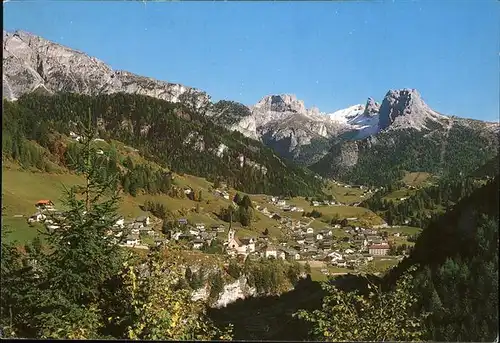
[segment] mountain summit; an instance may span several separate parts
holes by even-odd
[[[430,120],[435,121],[447,118],[432,110],[422,99],[418,91],[414,89],[402,89],[400,90],[390,90],[385,96],[379,109],[379,128],[382,130],[392,126],[395,128],[411,128],[419,130],[426,127],[426,121]]]
[[[206,93],[186,86],[156,80],[124,71],[116,71],[101,61],[82,52],[61,45],[23,31],[9,32],[3,31],[3,85],[4,97],[14,100],[26,93],[39,92],[50,94],[61,91],[91,95],[117,93],[121,92],[146,95],[171,102],[190,101],[194,107],[199,108],[209,103],[210,98]]]
[[[427,140],[429,145],[434,147],[438,162],[433,168],[437,171],[446,159],[446,151],[460,143],[467,144],[462,138],[470,134],[470,140],[499,132],[497,124],[448,117],[440,114],[430,108],[415,89],[389,90],[379,105],[373,98],[368,98],[365,104],[358,104],[330,113],[325,113],[316,108],[306,108],[304,102],[292,94],[276,94],[265,96],[255,105],[249,106],[226,100],[213,103],[205,92],[187,86],[160,81],[125,71],[114,70],[103,62],[82,52],[61,45],[23,31],[9,32],[3,31],[3,96],[12,101],[27,93],[49,95],[59,92],[76,93],[90,95],[124,93],[145,95],[170,102],[180,102],[210,117],[217,124],[240,132],[246,136],[260,141],[283,156],[308,166],[316,164],[318,173],[335,177],[339,175],[331,166],[344,164],[350,168],[357,164],[358,157],[366,162],[377,140],[387,142],[382,144],[386,149],[374,156],[366,170],[371,170],[383,154],[393,155],[392,144],[396,144],[403,131],[412,139],[400,140],[398,148],[419,144]],[[409,151],[405,157],[416,154],[413,158],[401,159],[402,164],[410,165],[408,161],[413,161],[412,169],[422,169],[415,150]]]
[[[259,101],[254,107],[254,108],[266,111],[281,112],[293,112],[302,113],[307,112],[303,101],[297,99],[295,95],[285,94],[280,95],[272,95],[266,96]]]

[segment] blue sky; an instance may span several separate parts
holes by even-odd
[[[500,7],[495,0],[382,1],[370,2],[177,2],[171,3],[64,1],[32,1],[12,0],[4,5],[4,30],[22,29],[85,52],[106,62],[113,68],[199,88],[209,93],[214,100],[225,99],[238,101],[248,105],[253,104],[267,94],[291,93],[304,100],[307,107],[316,106],[326,113],[363,102],[370,96],[380,102],[388,89],[417,88],[429,105],[442,113],[487,120],[499,120],[499,97]]]

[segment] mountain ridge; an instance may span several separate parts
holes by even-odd
[[[10,100],[15,100],[24,94],[41,89],[46,93],[51,94],[58,92],[72,92],[89,95],[108,94],[120,92],[146,95],[171,102],[190,102],[196,108],[201,108],[209,102],[210,98],[205,92],[179,84],[170,83],[120,70],[114,70],[104,62],[83,52],[50,41],[38,36],[22,31],[8,32],[4,30],[3,35],[4,40],[3,45],[3,87],[4,95]]]
[[[360,155],[368,154],[378,145],[385,144],[386,148],[382,149],[380,159],[389,164],[396,163],[390,155],[401,145],[408,154],[391,173],[397,174],[403,168],[425,169],[430,164],[424,157],[414,158],[419,145],[434,144],[431,150],[441,151],[431,156],[441,164],[446,164],[447,151],[457,143],[463,150],[470,150],[469,141],[476,140],[476,136],[489,136],[481,142],[488,145],[484,148],[476,144],[468,154],[491,158],[490,154],[479,153],[481,149],[490,150],[491,132],[499,133],[498,124],[444,115],[432,109],[426,104],[417,90],[408,88],[389,90],[380,103],[369,97],[364,104],[355,105],[330,113],[325,113],[316,108],[306,108],[305,103],[292,94],[276,94],[264,96],[255,105],[247,106],[237,102],[224,100],[213,103],[207,93],[197,89],[137,75],[126,71],[114,70],[104,62],[79,51],[22,31],[11,33],[4,31],[3,84],[4,95],[7,99],[14,100],[26,93],[48,95],[63,92],[91,95],[124,93],[143,95],[173,103],[180,103],[208,117],[218,125],[263,143],[281,156],[308,167],[323,176],[348,180],[367,180],[367,173],[353,177],[352,170],[367,160]],[[463,141],[448,142],[448,134],[457,132],[457,127],[472,136],[463,135]],[[423,163],[410,163],[411,158]],[[411,144],[413,149],[405,149],[405,145]],[[415,142],[411,142],[409,137],[401,138],[410,135]],[[433,171],[440,171],[433,167]]]

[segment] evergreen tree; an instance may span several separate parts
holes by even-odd
[[[233,199],[233,202],[237,204],[238,205],[240,205],[241,199],[242,201],[240,194],[238,193],[236,193]]]
[[[249,196],[248,195],[244,195],[242,199],[240,204],[239,205],[244,208],[246,209],[251,208],[253,208],[253,205],[251,200]]]

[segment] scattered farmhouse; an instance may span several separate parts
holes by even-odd
[[[40,211],[47,210],[49,211],[54,210],[54,203],[50,200],[39,200],[35,205],[36,208]]]

